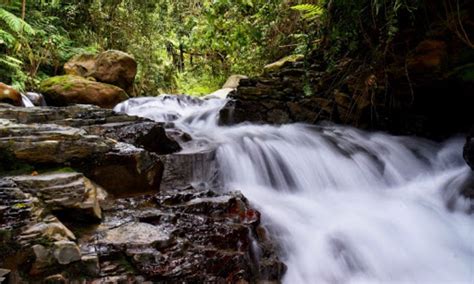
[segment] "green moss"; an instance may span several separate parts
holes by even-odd
[[[16,205],[15,203],[12,207],[15,209],[23,209],[28,207],[29,205],[25,203],[17,203]]]
[[[81,77],[70,75],[65,75],[61,76],[58,76],[49,78],[41,82],[40,89],[43,92],[48,92],[51,88],[55,86],[59,86],[65,91],[70,90],[74,85],[73,81],[78,79],[82,79]]]

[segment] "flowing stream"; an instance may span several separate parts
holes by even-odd
[[[228,127],[217,126],[218,114],[226,100],[217,98],[198,99],[185,96],[163,96],[155,98],[138,98],[129,100],[117,106],[115,110],[160,121],[172,122],[175,126],[192,135],[194,140],[201,142],[182,146],[186,152],[198,147],[216,147],[220,176],[226,190],[240,190],[262,213],[264,223],[280,246],[281,256],[288,267],[284,283],[474,283],[474,217],[469,213],[473,207],[472,202],[460,196],[459,192],[472,178],[472,172],[464,163],[461,153],[463,139],[455,138],[441,144],[408,137],[397,137],[379,133],[370,133],[347,127],[327,124],[318,126],[295,124],[277,126],[244,124]]]

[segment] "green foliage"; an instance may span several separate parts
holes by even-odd
[[[21,35],[23,34],[27,36],[31,36],[35,34],[35,30],[27,23],[25,21],[4,9],[0,7],[0,19],[7,28],[17,35]]]
[[[312,21],[319,19],[324,13],[324,8],[319,5],[313,4],[299,4],[301,5],[296,5],[290,8],[294,10],[302,13],[302,15],[303,19],[307,20]]]
[[[157,95],[161,93],[181,93],[204,94],[219,88],[227,76],[234,74],[256,75],[261,72],[263,66],[290,54],[312,54],[319,49],[330,66],[334,67],[339,59],[352,54],[378,50],[384,53],[392,41],[397,37],[400,27],[400,15],[412,14],[420,6],[419,0],[329,0],[183,0],[179,1],[171,0],[27,0],[25,21],[21,19],[22,9],[21,0],[0,0],[0,81],[11,84],[20,89],[36,89],[42,79],[61,74],[63,64],[74,55],[80,53],[95,53],[109,49],[117,49],[133,54],[139,64],[135,90],[136,95]]]
[[[226,81],[227,77],[223,75],[213,75],[209,72],[203,72],[199,76],[195,70],[190,72],[184,72],[179,74],[177,79],[177,83],[179,87],[179,92],[185,94],[200,96],[207,95],[221,88],[221,87]]]

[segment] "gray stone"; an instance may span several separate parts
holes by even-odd
[[[83,159],[91,156],[109,151],[113,145],[113,141],[96,136],[88,135],[84,130],[52,124],[20,124],[4,119],[0,119],[0,150],[11,152],[17,160],[34,163],[63,163],[70,160],[77,159]]]
[[[59,173],[45,174],[34,176],[16,176],[11,178],[18,186],[22,191],[30,194],[38,198],[44,202],[51,211],[64,211],[72,219],[83,221],[90,219],[94,221],[102,219],[100,204],[106,197],[106,192],[101,188],[79,173],[74,172],[72,173]]]
[[[105,244],[117,246],[148,246],[152,245],[164,246],[170,242],[171,238],[170,234],[166,232],[160,227],[145,223],[137,222],[131,222],[110,230],[106,231],[104,238],[97,241],[101,244]]]
[[[59,264],[65,265],[81,260],[81,254],[79,249],[75,242],[67,241],[59,241],[54,243],[54,250],[53,254],[55,258]]]

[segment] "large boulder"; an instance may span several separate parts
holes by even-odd
[[[16,106],[23,106],[23,103],[21,93],[14,89],[12,87],[0,82],[0,103],[5,103],[10,104]]]
[[[99,81],[117,86],[125,90],[130,95],[133,91],[133,85],[137,71],[137,63],[131,55],[117,50],[110,50],[102,53],[97,56],[94,67],[89,75],[93,77]]]
[[[115,86],[103,83],[95,82],[79,76],[71,75],[64,75],[50,78],[42,82],[40,87],[41,93],[43,93],[48,104],[54,106],[64,106],[74,104],[91,104],[106,108],[112,108],[119,103],[128,99],[128,96],[124,90]]]
[[[85,77],[92,71],[95,65],[96,59],[96,55],[92,54],[80,54],[73,56],[69,61],[65,63],[64,68],[65,74],[69,75],[73,75]]]

